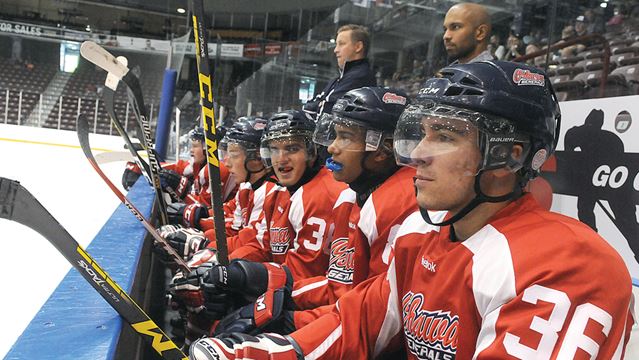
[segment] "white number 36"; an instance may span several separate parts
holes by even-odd
[[[553,310],[547,320],[534,315],[530,329],[540,334],[541,338],[536,349],[522,344],[519,337],[507,332],[504,339],[504,345],[508,354],[521,359],[550,359],[559,336],[558,332],[562,329],[571,305],[570,299],[564,292],[538,285],[533,285],[525,290],[522,300],[535,305],[540,300],[554,304]],[[596,342],[584,334],[585,329],[590,319],[602,325],[602,333],[607,336],[612,326],[612,317],[602,309],[590,303],[585,303],[577,307],[567,330],[560,349],[557,355],[557,359],[574,359],[577,349],[581,349],[591,355],[593,359],[597,357],[599,346]]]

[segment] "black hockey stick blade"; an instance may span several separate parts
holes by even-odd
[[[174,360],[178,359],[187,360],[186,356],[140,307],[102,268],[76,241],[66,230],[42,205],[39,201],[18,182],[0,177],[0,218],[17,222],[36,231],[48,240],[84,278],[145,341],[164,359]]]
[[[121,201],[143,225],[152,237],[159,243],[181,270],[187,273],[191,270],[186,262],[177,253],[165,239],[161,237],[154,227],[144,217],[141,213],[107,177],[96,162],[91,150],[89,140],[89,125],[85,114],[80,114],[77,119],[77,133],[80,145],[87,159],[98,174],[103,179],[107,185]]]
[[[218,147],[215,131],[216,132],[213,96],[212,78],[209,65],[207,40],[208,36],[208,32],[204,20],[203,0],[192,0],[194,35],[200,94],[201,114],[205,136],[206,151],[212,200],[211,202],[213,211],[215,230],[215,235],[218,248],[218,261],[222,264],[228,264],[228,251],[225,231],[223,205],[223,199],[221,186],[220,165],[217,153]]]

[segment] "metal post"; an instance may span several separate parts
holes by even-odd
[[[125,126],[125,132],[129,133],[128,132],[129,114],[129,104],[127,101],[126,105],[125,118],[125,123],[124,128]]]
[[[8,120],[8,114],[9,96],[9,91],[7,88],[5,95],[6,93],[5,100],[5,118],[4,123],[7,124]]]
[[[22,102],[22,98],[23,92],[24,91],[20,90],[19,95],[18,111],[18,115],[17,124],[20,125],[21,118]]]
[[[63,96],[60,96],[59,102],[58,117],[58,124],[57,129],[60,130],[61,128],[61,122],[62,108]]]
[[[152,122],[154,109],[154,103],[151,103],[149,115],[149,124],[153,123]]]
[[[224,113],[225,109],[224,106],[220,105],[218,116],[218,120],[219,119],[217,124],[223,124],[224,117]]]
[[[247,116],[251,116],[252,106],[252,102],[249,101],[248,103],[247,110]]]
[[[265,39],[267,38],[268,28],[268,24],[269,14],[267,11],[265,15],[264,31],[263,38]]]
[[[94,116],[94,133],[97,133],[97,129],[98,113],[99,102],[99,98],[97,98],[95,103]]]
[[[109,121],[109,135],[112,135],[112,128],[113,124],[112,121]]]
[[[300,8],[299,18],[298,20],[298,24],[297,39],[299,40],[301,36],[302,22],[303,13],[303,9]]]
[[[42,109],[43,99],[43,95],[42,92],[39,96],[39,104],[38,121],[38,127],[42,127]]]

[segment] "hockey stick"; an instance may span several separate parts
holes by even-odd
[[[126,131],[119,120],[115,112],[114,101],[115,92],[116,92],[119,79],[108,72],[105,82],[105,86],[102,95],[104,106],[110,118],[113,125],[124,140],[126,145],[136,161],[137,164],[143,168],[145,176],[152,185],[151,176],[151,172],[149,166],[146,161],[144,161],[136,150],[136,148],[132,143]],[[125,65],[127,64],[126,57],[118,57],[117,60]]]
[[[204,24],[204,17],[203,0],[192,0],[194,35],[200,94],[201,116],[206,139],[205,140],[209,175],[212,198],[211,202],[213,211],[215,230],[215,235],[218,248],[218,259],[221,265],[228,264],[228,251],[226,239],[224,219],[224,213],[222,208],[223,202],[219,164],[219,160],[217,156],[218,145],[217,145],[213,97],[212,78],[209,65],[207,39],[208,33]]]
[[[89,127],[85,114],[80,114],[77,119],[77,132],[79,141],[82,149],[89,162],[104,181],[120,200],[133,214],[143,225],[153,238],[161,244],[164,249],[177,264],[179,268],[188,274],[190,269],[186,262],[182,258],[165,239],[160,236],[156,230],[143,216],[140,212],[107,177],[96,162],[91,150],[89,142]]]
[[[144,169],[145,178],[153,185],[151,168],[149,166],[139,154],[130,139],[126,131],[117,117],[114,107],[114,96],[118,86],[119,80],[115,75],[108,73],[105,82],[105,86],[103,92],[103,99],[105,107],[113,125],[124,140],[129,150],[136,160],[136,163]],[[178,195],[169,187],[165,188],[174,201],[180,200]],[[126,66],[127,64],[126,57],[120,56],[116,60]],[[155,190],[158,191],[157,187]]]
[[[143,130],[143,142],[144,146],[148,151],[149,162],[151,171],[151,177],[156,193],[156,198],[160,211],[160,219],[162,224],[168,224],[167,208],[165,200],[162,194],[159,173],[160,166],[154,151],[150,150],[153,146],[150,134],[150,130],[145,106],[138,78],[124,65],[117,60],[114,56],[96,43],[90,41],[86,41],[81,44],[80,52],[83,57],[94,64],[112,74],[123,82],[133,93],[134,97],[133,106],[135,114],[140,126]]]
[[[84,278],[147,343],[151,345],[162,358],[172,360],[178,359],[187,360],[186,356],[140,307],[101,267],[53,217],[32,194],[27,191],[19,182],[0,177],[0,218],[17,222],[34,230],[47,239],[69,262]]]

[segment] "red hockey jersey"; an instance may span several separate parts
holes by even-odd
[[[307,279],[295,282],[292,295],[297,307],[301,309],[312,309],[322,305],[333,304],[344,293],[367,278],[386,272],[391,256],[391,249],[395,234],[406,217],[418,209],[414,193],[413,180],[415,169],[403,167],[393,174],[376,189],[372,193],[360,209],[355,203],[355,193],[349,189],[342,192],[340,206],[335,208],[335,232],[331,246],[329,268],[325,276]],[[296,327],[300,327],[313,318],[309,315],[317,316],[317,312],[304,314],[297,312],[296,317]],[[350,209],[350,215],[340,214]]]
[[[190,193],[185,197],[184,202],[190,204],[198,202],[209,207],[211,206],[211,198],[208,169],[206,165],[202,166],[193,162],[192,158],[189,160],[178,160],[178,162],[171,164],[163,164],[162,167],[167,170],[171,170],[176,172],[183,176],[190,178],[193,182]],[[220,163],[220,172],[222,193],[224,201],[233,198],[238,186],[234,178],[223,163]]]
[[[626,267],[617,252],[587,226],[574,219],[541,209],[529,193],[500,211],[481,229],[463,242],[450,241],[449,225],[441,228],[425,223],[419,211],[408,217],[398,232],[393,259],[386,274],[367,280],[339,299],[336,309],[292,335],[309,359],[368,359],[383,353],[402,341],[410,359],[573,359],[578,358],[621,359],[633,320],[631,313],[631,280]],[[441,221],[447,213],[432,213],[434,222]]]
[[[333,223],[332,214],[333,207],[341,191],[346,188],[346,184],[335,181],[328,170],[322,168],[311,180],[299,188],[288,199],[282,194],[273,197],[274,202],[269,211],[264,211],[264,218],[256,240],[245,248],[236,250],[231,257],[235,259],[239,257],[255,261],[270,261],[287,265],[291,271],[294,279],[301,279],[325,274],[328,264],[328,249],[330,241],[330,230]],[[265,230],[268,234],[261,237],[259,232]]]

